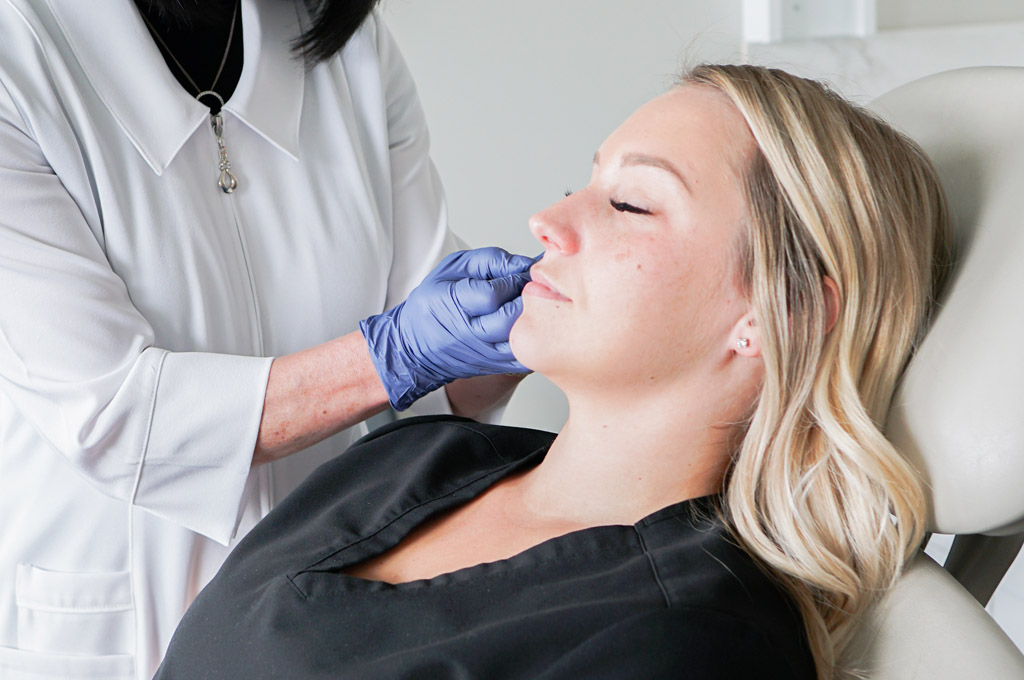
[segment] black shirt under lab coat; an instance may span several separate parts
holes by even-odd
[[[591,678],[814,679],[813,664],[795,606],[714,521],[709,498],[681,502],[658,511],[632,526],[605,526],[575,532],[543,543],[506,560],[470,567],[431,579],[393,585],[346,576],[343,570],[393,546],[428,517],[468,502],[505,475],[541,462],[553,437],[550,433],[485,425],[448,416],[409,419],[376,431],[315,472],[240,543],[210,585],[202,591],[178,627],[156,680],[290,678],[519,679]]]

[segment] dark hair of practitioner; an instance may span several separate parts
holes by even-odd
[[[340,51],[380,0],[304,0],[314,19],[313,25],[293,42],[293,51],[309,65],[313,66],[332,57]],[[164,18],[185,25],[194,24],[205,25],[229,22],[237,0],[143,0],[156,9]]]

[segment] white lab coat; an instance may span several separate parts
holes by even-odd
[[[130,0],[0,0],[0,404],[0,678],[150,678],[185,607],[220,565],[230,545],[318,463],[343,450],[359,432],[347,432],[275,465],[249,470],[271,359],[354,331],[359,319],[402,300],[438,259],[456,246],[447,229],[443,195],[428,157],[424,119],[412,81],[389,35],[373,16],[338,57],[306,74],[289,52],[289,43],[309,21],[304,10],[282,0],[241,0],[245,68],[225,111],[225,140],[239,189],[227,196],[217,187],[217,150],[206,107],[192,99],[171,75]]]

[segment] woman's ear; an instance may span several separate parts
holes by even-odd
[[[740,356],[748,358],[759,357],[761,353],[760,335],[752,313],[748,313],[737,322],[729,336],[730,349]]]
[[[827,319],[825,333],[828,334],[832,329],[837,321],[840,308],[840,297],[837,285],[833,279],[827,275],[823,275],[823,290],[826,306],[826,315]]]

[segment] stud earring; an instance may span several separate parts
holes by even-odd
[[[736,342],[738,349],[746,349],[749,345],[749,339],[745,338],[741,338]]]

